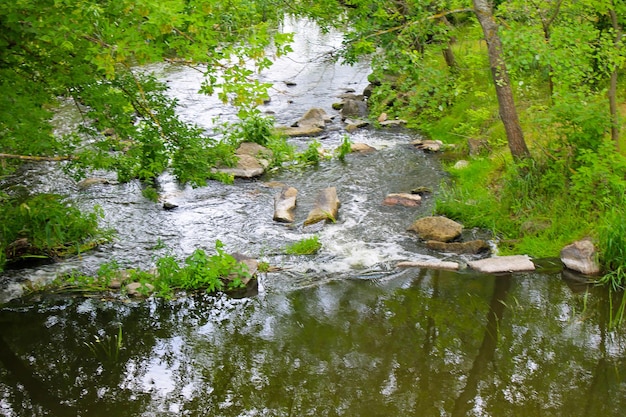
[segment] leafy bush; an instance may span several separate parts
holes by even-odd
[[[58,258],[83,251],[110,237],[111,232],[102,230],[98,226],[98,220],[103,217],[103,211],[97,206],[92,212],[84,213],[62,196],[54,194],[39,194],[22,199],[14,199],[4,198],[0,207],[0,241],[3,248],[3,254],[0,258],[0,271],[6,262],[31,257],[39,257]]]

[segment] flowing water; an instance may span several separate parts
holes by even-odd
[[[352,141],[366,143],[378,149],[375,153],[348,156],[345,162],[325,161],[318,168],[269,174],[258,180],[237,180],[233,186],[212,182],[198,189],[181,186],[166,174],[159,179],[162,195],[179,208],[167,211],[141,197],[140,184],[101,184],[82,190],[51,166],[39,165],[25,176],[31,189],[69,193],[84,207],[103,206],[106,225],[118,230],[116,242],[61,263],[7,272],[0,277],[0,414],[10,416],[490,416],[622,416],[626,410],[626,336],[623,327],[610,327],[611,307],[604,290],[587,287],[570,278],[555,261],[541,261],[537,272],[495,276],[474,273],[395,268],[398,261],[448,257],[428,250],[405,230],[416,218],[432,213],[433,196],[427,196],[420,207],[387,207],[381,204],[387,193],[406,192],[421,185],[433,188],[435,196],[444,177],[437,157],[413,149],[410,144],[419,134],[406,130],[363,129],[351,134]],[[150,268],[154,257],[168,252],[183,257],[200,247],[210,252],[219,239],[227,251],[248,254],[279,268],[276,272],[260,274],[258,294],[245,298],[197,295],[172,300],[133,300],[46,294],[20,298],[21,282],[51,280],[57,273],[75,269],[94,273],[100,264],[114,260],[124,266]],[[367,83],[368,66],[344,67],[324,59],[340,39],[336,34],[323,34],[304,21],[289,29],[298,31],[294,52],[261,77],[275,85],[265,111],[274,113],[279,124],[293,124],[309,107],[321,107],[332,113],[331,105],[347,88],[360,92]],[[196,92],[199,75],[192,70],[157,68],[180,102],[183,117],[209,129],[215,117],[232,118],[234,110]],[[303,228],[303,222],[319,190],[335,185],[342,204],[337,223]],[[275,182],[298,188],[297,222],[290,227],[272,221]],[[322,250],[314,256],[284,256],[285,245],[316,234],[322,243]],[[345,132],[337,119],[319,141],[329,150],[339,145]],[[309,139],[292,139],[297,146],[306,146]]]

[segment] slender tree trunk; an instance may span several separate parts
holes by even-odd
[[[608,94],[611,120],[611,137],[615,145],[616,151],[620,152],[619,137],[619,123],[617,101],[618,66],[615,65],[611,74]],[[609,12],[613,28],[615,32],[615,38],[614,43],[616,48],[619,48],[621,43],[622,33],[621,28],[619,24],[617,15],[614,9],[610,9]]]
[[[525,142],[515,105],[512,91],[505,63],[502,57],[502,46],[501,41],[498,35],[498,26],[493,15],[491,2],[488,0],[473,0],[474,7],[474,11],[482,28],[488,48],[489,59],[499,105],[500,116],[505,128],[508,144],[512,155],[514,159],[518,160],[530,158],[530,153]]]

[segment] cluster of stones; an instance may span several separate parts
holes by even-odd
[[[418,219],[407,230],[417,233],[419,237],[425,241],[428,248],[447,253],[470,254],[486,253],[490,252],[490,247],[484,240],[458,241],[463,229],[461,224],[442,216],[432,216]],[[601,271],[597,259],[597,250],[590,239],[584,239],[566,246],[560,253],[561,260],[567,269],[588,276],[596,275]],[[530,271],[535,270],[535,265],[527,255],[513,255],[511,256],[493,256],[467,262],[467,267],[482,273],[504,273]],[[397,263],[397,267],[415,267],[439,269],[459,270],[462,266],[457,262],[435,260],[433,261],[409,261]]]
[[[309,212],[307,217],[304,222],[304,226],[310,225],[324,221],[334,222],[337,218],[340,205],[341,204],[338,198],[336,187],[329,187],[320,191],[317,196],[313,207]],[[273,221],[288,223],[293,223],[295,219],[296,200],[298,191],[293,187],[284,187],[275,197]]]

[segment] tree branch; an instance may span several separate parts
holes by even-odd
[[[38,156],[20,155],[12,154],[0,153],[0,159],[15,159],[27,161],[36,161],[40,162],[45,161],[58,161],[75,160],[79,157],[70,155],[62,156]]]

